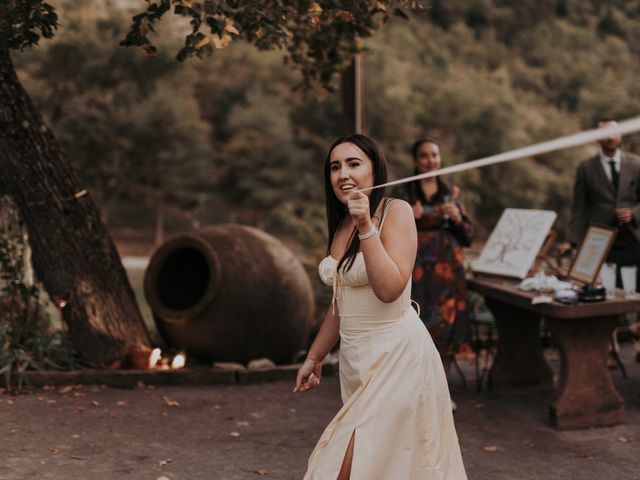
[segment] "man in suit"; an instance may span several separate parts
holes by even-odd
[[[617,284],[621,288],[620,266],[638,266],[636,292],[640,290],[640,157],[629,153],[622,152],[620,148],[622,141],[621,135],[613,135],[599,141],[601,151],[596,155],[581,162],[577,169],[574,185],[569,233],[569,241],[558,246],[558,252],[563,253],[577,246],[583,238],[590,223],[595,223],[617,227],[619,231],[606,261],[617,264]],[[598,128],[604,128],[617,124],[612,119],[606,118],[598,121]],[[632,328],[636,334],[640,334],[640,324],[636,323]],[[640,351],[637,351],[636,358],[640,362]]]
[[[640,267],[640,157],[620,150],[622,139],[621,135],[614,135],[599,141],[600,151],[597,155],[581,162],[577,170],[574,184],[569,233],[569,242],[559,246],[559,251],[565,251],[578,245],[583,238],[590,223],[595,223],[612,226],[618,228],[618,233],[607,260],[621,266],[635,265]],[[603,119],[598,122],[599,129],[617,124],[612,119]],[[640,272],[636,288],[640,288]]]

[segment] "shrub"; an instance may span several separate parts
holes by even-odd
[[[40,295],[40,290],[27,272],[28,248],[20,224],[15,221],[7,226],[0,223],[0,373],[3,377],[6,388],[10,390],[15,386],[20,388],[24,385],[27,370],[52,369],[68,369],[76,367],[76,354],[65,332],[61,330],[54,331],[49,314],[46,309],[47,303]]]

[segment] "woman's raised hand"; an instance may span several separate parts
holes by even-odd
[[[359,191],[352,192],[348,199],[347,208],[355,226],[360,230],[368,230],[371,228],[371,224],[369,198]]]
[[[448,218],[456,224],[458,224],[462,221],[462,217],[460,211],[456,205],[452,203],[445,203],[441,205],[441,212],[444,218]]]
[[[296,383],[293,392],[304,392],[315,387],[319,386],[322,366],[321,362],[318,362],[307,358],[297,372]]]

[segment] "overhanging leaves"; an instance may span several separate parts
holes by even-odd
[[[41,37],[52,38],[58,26],[58,17],[53,7],[47,3],[40,0],[13,0],[10,5],[5,5],[0,7],[0,16],[4,16],[6,20],[0,20],[1,40],[5,42],[7,47],[13,49],[21,49],[31,46],[36,45]]]
[[[150,36],[153,31],[153,25],[173,6],[174,14],[190,18],[191,32],[185,36],[185,43],[175,57],[181,62],[190,57],[212,55],[215,50],[224,48],[234,41],[242,39],[254,44],[260,49],[285,49],[285,61],[292,61],[301,71],[303,76],[302,85],[306,90],[318,86],[333,89],[337,73],[347,66],[353,56],[364,49],[362,40],[371,35],[393,15],[407,18],[406,10],[419,8],[416,1],[376,1],[370,0],[348,1],[271,0],[257,1],[210,1],[162,0],[158,2],[151,2],[145,11],[135,16],[128,34],[121,43],[126,46],[141,46],[147,54],[156,54],[156,48]]]

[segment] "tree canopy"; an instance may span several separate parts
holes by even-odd
[[[147,8],[133,17],[131,26],[121,44],[127,46],[140,46],[147,55],[157,55],[157,46],[153,36],[158,22],[169,12],[188,18],[191,28],[176,56],[180,62],[192,56],[202,57],[241,39],[252,43],[262,50],[281,49],[286,51],[285,61],[293,63],[302,73],[302,86],[308,89],[317,86],[331,88],[335,86],[336,75],[347,66],[355,54],[363,50],[363,39],[369,37],[392,16],[408,18],[406,11],[425,9],[420,2],[403,0],[381,0],[333,1],[286,0],[244,1],[146,0]],[[20,49],[37,44],[40,37],[52,38],[58,26],[58,16],[53,6],[41,0],[15,0],[7,10],[7,19],[9,28],[5,29],[9,48]]]
[[[285,60],[293,62],[302,72],[304,87],[309,88],[315,86],[332,87],[337,73],[346,67],[355,54],[363,50],[363,39],[370,36],[393,15],[408,18],[403,9],[411,4],[414,9],[419,8],[419,2],[393,0],[389,1],[353,0],[328,1],[290,0],[242,1],[235,0],[223,1],[162,0],[150,3],[145,11],[134,16],[132,25],[122,45],[140,45],[148,55],[153,55],[158,51],[150,35],[154,30],[155,23],[173,7],[174,14],[189,18],[192,29],[186,36],[184,45],[177,54],[177,59],[181,61],[192,56],[212,55],[214,51],[225,47],[235,40],[242,39],[254,44],[261,50],[282,49],[286,51]]]
[[[11,2],[1,2],[5,4],[0,11],[0,41],[0,46],[7,46],[12,49],[21,49],[36,45],[41,37],[52,38],[58,26],[58,17],[53,6],[41,0],[15,0]]]

